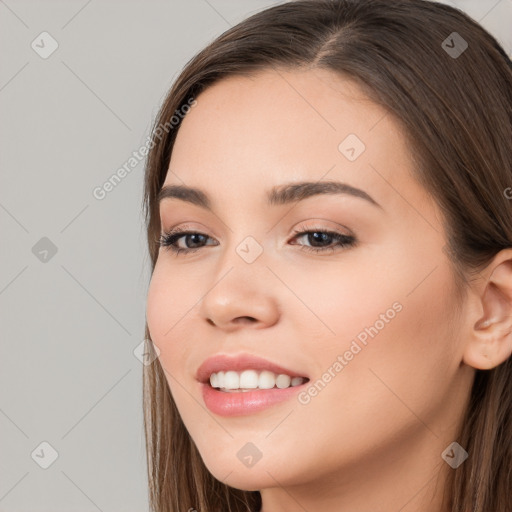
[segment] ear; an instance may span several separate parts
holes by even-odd
[[[463,362],[476,369],[486,370],[494,368],[508,359],[512,353],[512,249],[504,249],[494,257],[492,261],[481,274],[483,278],[476,287],[476,298],[477,304],[474,309],[476,318],[471,318],[471,332],[463,356]]]

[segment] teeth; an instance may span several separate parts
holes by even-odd
[[[295,377],[291,379],[291,386],[296,386],[301,385],[304,381],[305,380],[301,377]]]
[[[239,385],[240,388],[249,389],[253,389],[258,388],[259,381],[259,377],[257,372],[253,370],[246,370],[240,374]]]
[[[224,375],[223,386],[228,389],[238,389],[239,385],[240,377],[238,373],[233,371],[227,371]]]
[[[276,387],[280,389],[301,385],[306,379],[302,377],[291,377],[285,374],[276,374],[266,370],[259,373],[255,370],[250,369],[242,372],[230,371],[214,373],[210,376],[210,383],[212,387],[219,388],[223,391],[247,391],[251,389],[270,389]]]
[[[283,374],[281,374],[276,377],[276,387],[279,388],[285,388],[290,387],[291,381],[291,377],[287,375]]]

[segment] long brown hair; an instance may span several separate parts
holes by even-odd
[[[323,68],[354,79],[371,99],[385,108],[403,126],[416,162],[414,177],[429,191],[441,209],[447,236],[446,250],[456,272],[458,285],[464,285],[501,250],[512,246],[512,203],[505,192],[512,186],[512,69],[507,55],[492,36],[463,12],[442,4],[421,0],[296,0],[260,11],[225,32],[188,62],[169,92],[154,123],[151,149],[147,159],[143,206],[146,216],[149,253],[153,270],[157,259],[160,224],[157,196],[165,179],[179,122],[167,130],[160,129],[211,84],[231,75],[245,75],[262,70],[274,69]],[[159,512],[180,512],[191,509],[201,512],[256,511],[262,506],[260,492],[236,490],[215,479],[207,469],[185,427],[171,395],[162,366],[158,359],[144,368],[144,416],[151,511]],[[512,488],[512,358],[492,370],[476,370],[470,399],[457,441],[466,449],[470,457],[452,473],[444,487],[452,512],[510,512]],[[147,350],[153,351],[146,323]]]

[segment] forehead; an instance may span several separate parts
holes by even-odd
[[[278,183],[305,180],[338,180],[369,191],[382,204],[400,205],[405,194],[411,201],[426,201],[426,192],[412,179],[411,171],[413,164],[401,126],[384,108],[371,101],[353,81],[324,69],[287,71],[283,70],[264,71],[251,76],[233,76],[222,80],[209,87],[197,97],[197,105],[191,109],[181,124],[175,143],[165,184],[185,184],[209,191],[219,201],[233,199],[234,194],[249,199]]]
[[[380,142],[379,138],[374,136],[373,129],[384,120],[385,131],[396,139],[401,138],[398,128],[384,109],[367,98],[354,82],[328,71],[316,69],[291,71],[277,70],[263,71],[251,76],[232,76],[214,84],[197,97],[198,105],[187,114],[178,133],[178,138],[195,139],[197,143],[208,144],[211,149],[218,148],[224,155],[227,146],[232,154],[238,152],[244,156],[250,149],[263,150],[274,158],[285,155],[291,159],[299,160],[304,156],[314,153],[314,148],[321,142],[322,150],[329,148],[327,158],[339,157],[339,144],[350,134],[355,135],[367,145]],[[180,145],[177,139],[174,157],[179,158]]]

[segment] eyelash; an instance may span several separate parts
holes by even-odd
[[[300,235],[304,235],[314,233],[322,233],[333,237],[335,241],[335,246],[318,248],[302,245],[300,249],[308,252],[319,253],[334,252],[336,247],[344,248],[345,247],[351,247],[355,245],[356,241],[355,237],[349,235],[345,235],[336,232],[313,228],[305,229],[302,225],[299,229],[293,231],[294,239]],[[183,228],[175,228],[166,233],[161,234],[157,242],[160,247],[164,247],[170,250],[177,255],[181,253],[187,254],[201,249],[203,247],[185,249],[177,247],[175,244],[179,239],[186,235],[196,234],[206,236],[205,234],[195,231],[187,230]]]

